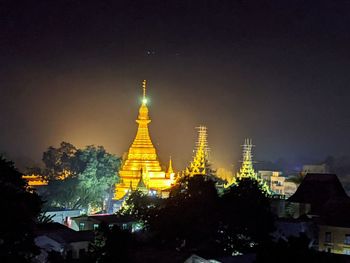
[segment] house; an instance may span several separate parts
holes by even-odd
[[[305,176],[306,174],[310,173],[325,174],[329,173],[329,167],[325,164],[319,164],[317,165],[313,164],[309,164],[307,165],[303,165],[302,169],[301,174]]]
[[[335,174],[307,174],[294,195],[287,200],[296,205],[299,210],[294,211],[294,216],[302,214],[307,215],[313,219],[317,226],[318,232],[318,250],[339,254],[350,255],[350,199],[347,195],[338,178]]]
[[[305,177],[297,190],[288,200],[291,204],[292,202],[295,206],[295,217],[299,217],[300,215],[307,214],[311,216],[318,216],[321,214],[325,204],[331,200],[338,200],[349,201],[350,199],[347,195],[338,178],[335,174],[315,174],[307,173]]]
[[[284,195],[285,193],[285,186],[284,188],[285,177],[282,176],[282,172],[278,171],[270,171],[260,170],[262,171],[258,171],[258,177],[262,179],[268,186],[271,193],[279,195]]]
[[[48,217],[54,222],[66,225],[69,225],[70,221],[71,218],[79,216],[81,214],[81,210],[77,209],[70,209],[56,208],[52,208],[45,212],[44,211],[44,215],[47,217]]]
[[[124,216],[112,214],[98,214],[94,215],[89,215],[91,216],[84,215],[76,217],[71,218],[71,222],[70,227],[77,231],[96,230],[102,223],[110,227],[115,226],[115,225],[119,227],[124,230],[128,230],[133,232],[138,230],[138,225],[137,221],[128,216]]]
[[[94,233],[91,231],[75,231],[61,224],[57,223],[50,223],[46,224],[41,224],[36,226],[35,233],[34,243],[41,249],[41,254],[37,257],[37,261],[42,262],[46,262],[47,255],[51,252],[56,252],[60,254],[64,259],[78,259],[82,257],[87,252],[89,243],[94,240]]]
[[[318,220],[319,232],[319,250],[333,253],[337,254],[341,254],[350,255],[350,201],[347,199],[334,199],[329,201],[325,204],[324,209],[321,216]]]

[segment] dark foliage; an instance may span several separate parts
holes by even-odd
[[[183,177],[171,191],[169,199],[161,200],[156,198],[150,202],[150,197],[135,192],[129,197],[126,208],[123,212],[134,216],[145,224],[145,228],[153,237],[152,243],[182,251],[188,251],[210,256],[222,254],[230,254],[237,252],[255,251],[258,245],[268,242],[270,238],[269,234],[273,229],[273,217],[270,211],[268,198],[256,180],[243,179],[226,191],[224,195],[220,197],[217,193],[214,181],[208,177],[200,175],[196,175],[192,177]]]
[[[274,219],[270,209],[269,200],[267,195],[263,190],[259,182],[253,179],[245,178],[244,179],[238,180],[236,185],[231,186],[222,197],[221,209],[223,218],[222,227],[220,231],[222,235],[223,244],[226,246],[225,250],[230,253],[235,252],[247,252],[253,250],[258,246],[270,241],[270,234],[274,228]]]
[[[96,230],[95,237],[95,241],[90,246],[89,252],[84,262],[88,263],[89,262],[109,263],[110,262],[131,262],[132,256],[130,252],[133,247],[132,243],[134,242],[132,236],[130,232],[126,230],[122,230],[117,226],[109,227],[105,224],[101,224],[98,230]]]
[[[39,252],[33,241],[32,229],[33,229],[35,221],[40,212],[42,203],[37,194],[29,189],[25,182],[22,178],[22,174],[17,171],[12,163],[0,156],[0,209],[2,212],[0,219],[0,262],[29,262],[33,256]]]
[[[219,206],[219,198],[215,187],[215,183],[211,180],[207,180],[200,174],[195,176],[181,179],[177,186],[174,187],[170,193],[170,197],[165,202],[164,206],[156,211],[150,221],[150,229],[155,235],[157,239],[171,246],[175,246],[179,249],[198,249],[204,247],[209,248],[209,244],[213,243],[217,233],[219,218],[218,208]]]

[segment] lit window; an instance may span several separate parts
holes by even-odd
[[[84,230],[85,226],[85,223],[81,222],[79,224],[79,229],[80,231]]]
[[[99,226],[98,224],[94,224],[93,227],[94,230],[97,230]]]
[[[331,232],[325,232],[325,242],[327,243],[331,243],[332,235],[331,237]]]
[[[346,234],[345,237],[344,244],[349,245],[350,245],[350,234]]]
[[[345,250],[343,251],[345,255],[350,255],[350,249],[346,248],[347,249],[343,249]]]

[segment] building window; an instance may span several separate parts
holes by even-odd
[[[331,237],[331,232],[325,232],[325,242],[327,243],[331,243],[332,241],[331,242],[332,235]]]
[[[128,225],[125,223],[122,224],[122,229],[124,230],[128,229]]]
[[[346,234],[345,237],[344,244],[349,245],[350,245],[350,234]]]
[[[99,225],[97,224],[93,224],[93,229],[96,230],[98,229]]]
[[[79,224],[79,231],[80,231],[84,230],[85,226],[85,223],[81,222]]]

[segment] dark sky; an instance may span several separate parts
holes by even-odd
[[[127,150],[136,132],[136,120],[141,94],[140,82],[144,79],[148,80],[148,93],[150,98],[151,134],[163,162],[171,155],[178,170],[190,160],[196,136],[195,127],[201,124],[208,127],[212,161],[215,167],[237,165],[241,152],[240,145],[246,137],[251,137],[256,145],[254,158],[259,161],[282,158],[295,161],[321,160],[328,155],[349,155],[350,111],[349,107],[350,59],[350,1],[263,0],[197,1],[75,1],[71,0],[59,1],[0,1],[0,86],[1,92],[0,111],[0,151],[16,159],[28,159],[39,162],[43,151],[50,145],[58,146],[61,141],[68,141],[79,147],[91,144],[104,145],[110,152],[120,155]]]

